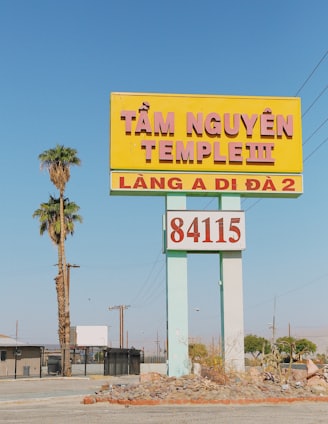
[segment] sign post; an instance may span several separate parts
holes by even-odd
[[[221,312],[221,336],[223,357],[226,371],[232,369],[242,372],[245,370],[244,362],[244,327],[243,304],[242,258],[242,251],[225,251],[220,253],[220,280]],[[223,195],[220,199],[220,203],[219,208],[223,210],[240,210],[240,196],[233,196]]]
[[[166,298],[167,314],[168,363],[168,375],[178,377],[189,374],[188,339],[188,299],[187,276],[187,253],[184,251],[166,250],[166,280],[167,294]],[[186,197],[173,195],[168,194],[166,198],[166,210],[186,210]]]

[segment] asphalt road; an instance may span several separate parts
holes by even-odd
[[[109,377],[105,379],[61,379],[63,378],[7,381],[0,381],[0,423],[21,423],[46,424],[55,423],[72,424],[76,423],[147,424],[172,424],[217,423],[240,424],[256,423],[281,424],[319,424],[328,422],[328,403],[303,402],[292,404],[270,404],[235,406],[212,405],[142,406],[132,406],[128,407],[106,403],[98,403],[90,405],[81,404],[84,395],[91,394],[99,390],[102,384],[109,382],[113,384],[126,384],[138,381],[138,377]]]

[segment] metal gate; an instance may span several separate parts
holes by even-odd
[[[127,375],[131,374],[138,375],[140,374],[141,350],[131,349],[108,348],[105,350],[104,365],[104,375]]]

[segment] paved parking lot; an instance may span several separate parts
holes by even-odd
[[[83,378],[79,379],[64,379],[60,378],[46,379],[0,381],[0,423],[27,423],[40,424],[61,423],[65,424],[84,423],[141,424],[162,424],[171,423],[178,424],[223,423],[236,424],[261,423],[265,422],[271,424],[319,424],[327,422],[328,412],[328,403],[303,402],[292,404],[275,405],[270,404],[237,406],[209,405],[143,406],[132,406],[128,407],[106,403],[99,403],[91,405],[85,405],[81,403],[84,395],[91,394],[99,390],[102,384],[109,382],[113,384],[126,384],[138,381],[138,376],[122,377],[123,378],[113,377],[98,379]]]

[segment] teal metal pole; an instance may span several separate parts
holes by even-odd
[[[168,376],[173,376],[178,377],[189,374],[188,336],[188,301],[187,278],[187,253],[183,251],[166,251],[166,276],[167,298],[166,307],[167,305],[167,329],[168,351]],[[186,210],[186,196],[182,195],[167,194],[166,199],[166,210]]]
[[[229,251],[225,252],[220,252],[220,292],[221,314],[221,326],[222,348],[224,362],[226,371],[233,370],[242,372],[245,370],[244,359],[244,329],[243,306],[243,292],[242,269],[242,255],[241,251]],[[221,195],[219,201],[219,209],[224,210],[241,210],[241,200],[239,195],[230,195]]]

